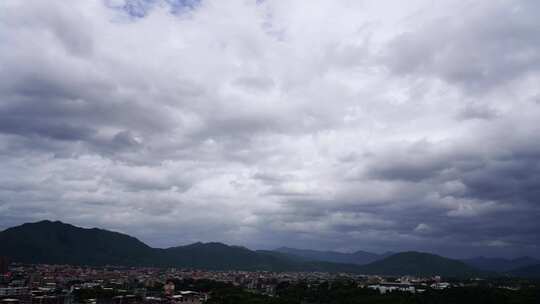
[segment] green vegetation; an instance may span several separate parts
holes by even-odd
[[[209,304],[238,304],[249,303],[272,304],[369,304],[429,304],[433,303],[440,304],[463,304],[467,303],[482,304],[528,304],[539,303],[540,297],[540,290],[537,286],[516,291],[504,289],[484,287],[470,287],[452,288],[444,290],[428,290],[421,294],[414,294],[403,292],[394,292],[382,294],[374,290],[357,287],[353,282],[341,282],[332,284],[324,283],[317,286],[310,286],[306,284],[282,284],[278,286],[276,297],[272,297],[254,294],[236,287],[221,288],[213,292]]]
[[[210,280],[176,279],[172,280],[178,290],[191,290],[210,294],[211,297],[207,304],[357,304],[465,304],[469,303],[480,304],[527,304],[540,303],[540,290],[538,282],[523,280],[502,278],[480,282],[468,281],[462,281],[476,286],[450,288],[443,290],[435,290],[427,288],[426,292],[414,294],[406,292],[390,292],[386,294],[381,294],[376,290],[360,287],[354,281],[346,280],[332,282],[314,283],[301,282],[297,283],[281,283],[277,285],[275,296],[270,296],[261,294],[225,283]],[[106,299],[118,295],[116,290],[97,288],[83,289],[74,291],[75,301],[81,303],[88,299]],[[498,285],[522,286],[522,289],[514,290],[493,287]],[[156,287],[156,291],[162,290],[162,285]]]

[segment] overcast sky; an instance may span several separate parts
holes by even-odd
[[[540,1],[368,1],[142,0],[1,0],[0,11],[0,230],[26,222],[47,219],[128,233],[155,247],[166,247],[200,241],[219,241],[260,250],[284,246],[316,249],[385,251],[422,250],[454,257],[540,255]]]

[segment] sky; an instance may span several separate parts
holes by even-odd
[[[49,218],[84,227],[99,227],[131,234],[153,247],[167,247],[202,241],[217,241],[260,250],[283,246],[348,252],[358,250],[377,252],[411,250],[426,251],[452,257],[491,256],[514,257],[525,255],[540,257],[540,1],[474,1],[232,0],[47,0],[1,0],[0,9],[0,229]]]

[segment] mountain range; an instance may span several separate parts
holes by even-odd
[[[508,272],[530,266],[540,264],[540,260],[525,256],[526,257],[522,257],[514,259],[494,258],[482,257],[478,257],[467,259],[461,260],[466,264],[482,270],[488,271],[501,272]]]
[[[0,233],[0,256],[8,256],[13,262],[33,263],[88,265],[112,265],[193,268],[213,270],[245,270],[342,272],[389,275],[422,275],[469,276],[488,275],[482,268],[474,265],[428,253],[412,252],[377,254],[361,251],[350,253],[343,253],[328,251],[305,250],[281,247],[273,251],[263,250],[254,251],[241,246],[231,246],[220,243],[199,243],[162,249],[151,247],[129,235],[96,228],[87,229],[60,222],[40,221],[6,229]],[[504,270],[513,275],[536,276],[539,270],[531,265],[534,259],[514,262],[521,267],[514,273],[509,270]]]
[[[230,246],[220,243],[197,243],[163,249],[150,247],[139,240],[128,235],[96,228],[88,229],[78,227],[60,222],[43,221],[35,223],[29,223],[7,229],[0,233],[0,255],[8,256],[13,262],[60,264],[101,265],[149,266],[163,267],[168,266],[217,270],[237,269],[242,270],[268,270],[283,271],[287,270],[302,271],[348,271],[355,272],[359,271],[358,266],[354,265],[330,263],[322,261],[306,261],[287,256],[278,252],[254,251],[238,246]]]
[[[297,256],[305,260],[314,261],[324,261],[338,263],[347,263],[360,265],[364,265],[384,259],[396,253],[390,252],[379,254],[363,251],[359,251],[351,253],[344,253],[332,251],[323,251],[299,249],[285,247],[281,247],[274,250],[287,254]],[[477,257],[459,260],[469,266],[484,271],[502,273],[510,273],[515,270],[535,265],[540,264],[540,260],[525,256],[514,259],[482,257]]]
[[[537,278],[538,280],[540,277],[540,264],[534,264],[536,265],[531,265],[512,270],[510,273],[512,276],[521,277]]]
[[[382,254],[378,254],[364,251],[358,251],[351,253],[346,253],[331,251],[320,251],[314,250],[300,249],[285,247],[281,247],[274,250],[280,252],[286,254],[297,256],[309,261],[323,261],[337,263],[347,263],[352,264],[363,265],[371,263],[378,260],[385,258],[395,253],[390,252]]]
[[[304,250],[283,247],[276,249],[276,251],[302,257],[308,260],[320,260],[338,263],[348,263],[361,265],[362,273],[369,274],[391,275],[395,274],[426,275],[432,275],[438,273],[443,273],[448,276],[454,276],[459,277],[480,275],[481,271],[461,261],[450,259],[427,253],[415,252],[386,253],[380,255],[363,251],[359,251],[351,253],[344,253],[328,251]]]

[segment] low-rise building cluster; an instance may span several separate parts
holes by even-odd
[[[446,283],[439,277],[414,277],[410,276],[394,277],[349,274],[345,273],[334,274],[318,272],[280,272],[258,271],[213,271],[186,269],[171,269],[140,267],[119,267],[115,266],[99,267],[59,265],[31,265],[13,264],[0,275],[0,304],[138,304],[142,303],[159,304],[205,303],[212,295],[212,290],[194,290],[193,283],[202,280],[238,287],[250,292],[272,296],[277,296],[276,289],[283,284],[294,284],[301,283],[314,288],[322,284],[345,280],[357,284],[358,288],[368,288],[378,290],[381,294],[395,291],[421,293],[428,289],[443,289],[470,284],[461,282]]]

